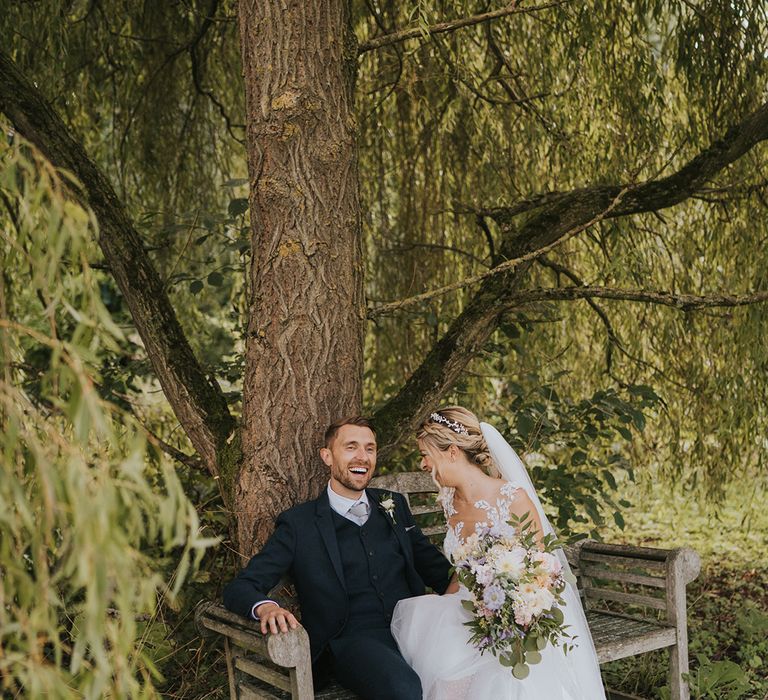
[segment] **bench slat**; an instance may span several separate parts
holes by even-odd
[[[438,534],[444,534],[446,531],[446,525],[437,525],[433,526],[422,528],[422,533],[427,536],[430,536]]]
[[[613,556],[625,556],[652,561],[664,562],[673,554],[675,550],[664,549],[622,544],[614,544],[587,540],[583,546],[583,551],[593,553],[598,553]]]
[[[238,683],[238,692],[240,700],[281,700],[281,696],[275,695],[254,686],[243,681]]]
[[[654,572],[661,572],[662,576],[666,574],[666,565],[665,561],[656,561],[639,558],[637,559],[630,557],[600,554],[589,551],[583,551],[580,556],[580,560],[584,562],[588,561],[592,562],[596,562],[627,567],[647,569]]]
[[[665,599],[645,595],[626,593],[595,587],[585,587],[584,592],[587,598],[594,599],[613,600],[613,601],[653,608],[666,611],[667,609],[667,604]]]
[[[628,572],[611,570],[611,569],[593,566],[585,566],[580,573],[582,576],[606,580],[612,580],[621,582],[638,584],[658,588],[666,588],[666,579],[662,578]]]
[[[426,505],[416,506],[411,506],[410,509],[413,515],[416,516],[435,513],[442,513],[442,507],[438,504],[430,504]]]
[[[289,693],[291,692],[291,683],[289,677],[252,660],[242,656],[235,656],[235,666],[240,670],[271,685],[281,689]]]

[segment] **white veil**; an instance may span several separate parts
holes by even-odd
[[[584,697],[599,699],[605,697],[595,649],[577,588],[571,581],[575,581],[563,549],[558,549],[556,553],[567,575],[566,589],[563,593],[565,622],[569,626],[568,633],[577,638],[574,643],[577,648],[567,654],[573,672],[578,676],[579,686],[584,692]],[[556,534],[544,511],[529,475],[521,459],[496,428],[482,421],[480,427],[494,461],[501,473],[502,478],[524,489],[533,503],[542,524],[543,534]]]

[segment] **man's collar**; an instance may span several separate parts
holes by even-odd
[[[327,490],[330,505],[333,510],[339,514],[345,515],[354,504],[358,502],[364,502],[370,506],[370,503],[367,494],[365,490],[362,491],[360,496],[356,499],[351,499],[337,493],[332,489],[329,480]]]

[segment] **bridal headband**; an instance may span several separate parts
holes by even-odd
[[[458,434],[466,436],[469,436],[469,432],[465,426],[459,422],[451,420],[437,412],[430,413],[430,419],[434,422],[446,425],[449,429]]]

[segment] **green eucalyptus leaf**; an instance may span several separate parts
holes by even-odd
[[[513,668],[512,672],[513,676],[519,680],[523,680],[529,675],[530,671],[529,667],[524,663],[517,663]]]

